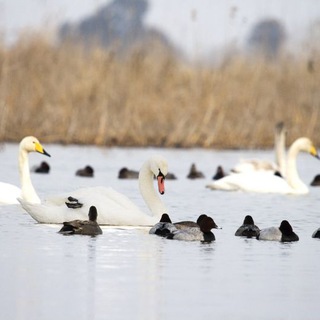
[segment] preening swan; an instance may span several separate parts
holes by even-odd
[[[242,160],[230,171],[237,173],[243,173],[255,171],[270,171],[274,172],[276,171],[280,172],[282,176],[285,176],[286,166],[286,159],[285,161],[286,153],[285,145],[286,137],[286,130],[283,122],[281,122],[276,125],[275,130],[275,143],[274,147],[275,151],[275,162],[259,159],[252,159]]]
[[[291,146],[288,153],[287,165],[286,180],[280,177],[275,175],[271,172],[264,172],[260,171],[254,172],[233,174],[225,177],[219,180],[217,180],[207,185],[208,188],[215,189],[233,191],[239,190],[251,192],[270,193],[295,194],[303,194],[308,193],[308,187],[303,183],[298,174],[296,166],[296,160],[298,153],[302,151],[307,152],[316,157],[319,158],[316,148],[308,138],[298,138]]]
[[[162,156],[153,156],[143,164],[139,174],[139,185],[142,196],[153,215],[147,214],[141,210],[127,197],[111,188],[101,187],[83,188],[63,195],[50,198],[40,204],[32,204],[22,199],[19,200],[23,208],[37,221],[41,223],[62,223],[66,221],[77,220],[86,220],[90,206],[95,206],[99,213],[97,221],[100,225],[128,225],[132,226],[147,225],[153,225],[158,221],[163,213],[167,211],[163,203],[156,193],[154,186],[154,176],[157,177],[159,193],[164,194],[164,178],[168,171],[167,161]],[[77,200],[82,206],[75,209],[65,206],[69,196]]]
[[[17,198],[21,198],[31,203],[40,203],[40,200],[33,187],[30,176],[30,170],[29,166],[28,153],[33,152],[37,152],[45,155],[50,156],[43,148],[38,139],[32,136],[29,136],[22,139],[19,146],[19,171],[20,177],[21,189],[13,185],[8,183],[0,182],[0,204],[19,204]]]

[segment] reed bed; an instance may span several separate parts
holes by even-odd
[[[279,121],[284,121],[288,130],[288,143],[300,136],[309,136],[320,147],[320,114],[320,75],[317,57],[311,70],[306,59],[288,58],[271,63],[256,59],[234,58],[217,66],[189,64],[160,49],[147,50],[142,48],[135,50],[127,57],[119,57],[112,52],[99,49],[86,50],[74,44],[53,45],[43,36],[29,36],[22,38],[10,48],[0,44],[0,141],[20,141],[23,136],[34,134],[42,141],[69,144],[90,144],[116,146],[202,147],[207,148],[269,148],[273,146],[274,125]]]

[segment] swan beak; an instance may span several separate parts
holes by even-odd
[[[163,195],[165,192],[165,188],[164,183],[165,177],[161,174],[160,174],[157,176],[158,186],[159,193]]]
[[[44,149],[40,143],[35,143],[35,151],[45,155],[51,157],[50,154],[47,153]]]
[[[310,154],[318,159],[320,159],[319,155],[318,154],[317,150],[313,145],[310,150]]]

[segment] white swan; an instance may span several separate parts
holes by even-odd
[[[41,223],[63,223],[64,221],[79,220],[86,220],[90,206],[95,206],[99,213],[97,221],[100,225],[128,225],[132,226],[147,225],[153,225],[158,221],[163,213],[167,211],[164,205],[156,193],[154,186],[154,176],[156,176],[158,181],[158,188],[160,193],[164,194],[164,176],[168,173],[167,162],[162,156],[153,156],[143,164],[139,174],[139,185],[141,194],[153,215],[149,215],[142,211],[130,200],[127,197],[111,188],[101,187],[83,188],[66,194],[61,196],[53,197],[40,204],[32,204],[22,199],[19,200],[23,208],[37,221]],[[65,206],[69,196],[78,199],[74,203],[80,203],[84,206],[74,209]]]
[[[219,180],[217,180],[207,185],[208,188],[213,189],[227,190],[232,191],[239,190],[251,192],[269,193],[298,194],[303,194],[308,193],[308,187],[303,183],[299,177],[296,166],[296,160],[298,153],[302,151],[307,152],[316,157],[319,158],[316,148],[308,138],[298,138],[291,146],[288,153],[287,165],[286,180],[280,177],[275,175],[271,172],[265,172],[261,171],[246,173],[233,174],[225,177]]]
[[[286,166],[286,151],[285,146],[286,134],[286,130],[283,122],[281,122],[276,125],[275,130],[275,162],[267,161],[269,160],[255,159],[249,159],[241,160],[231,171],[235,173],[241,173],[255,171],[273,171],[271,172],[279,171],[283,177],[285,176]]]
[[[32,203],[40,203],[40,200],[33,187],[30,176],[29,162],[28,157],[28,153],[33,152],[38,152],[45,155],[50,156],[43,148],[38,139],[32,136],[29,136],[22,139],[19,146],[19,170],[21,186],[21,189],[13,185],[8,183],[0,182],[0,204],[17,204],[19,203],[17,199],[22,197],[25,201]]]

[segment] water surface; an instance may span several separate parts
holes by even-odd
[[[59,225],[39,225],[18,205],[0,207],[1,248],[0,259],[1,295],[0,306],[3,319],[163,319],[197,319],[207,317],[219,319],[318,319],[320,310],[318,264],[320,252],[320,241],[311,237],[312,232],[320,226],[319,210],[320,188],[311,188],[309,195],[297,196],[248,194],[239,192],[210,191],[203,186],[211,180],[219,163],[228,171],[240,158],[255,157],[273,160],[273,151],[236,151],[145,149],[126,149],[47,145],[46,149],[53,158],[45,158],[38,154],[30,154],[31,167],[46,159],[52,168],[49,175],[32,174],[34,185],[41,198],[80,187],[101,185],[110,186],[125,194],[147,211],[138,191],[137,181],[118,180],[117,175],[120,168],[124,166],[138,170],[144,160],[156,152],[163,155],[169,160],[169,171],[175,173],[179,180],[166,182],[166,193],[163,197],[171,217],[175,220],[190,219],[195,220],[200,213],[211,215],[222,230],[215,230],[216,241],[210,244],[192,243],[166,240],[148,234],[148,228],[137,228],[103,227],[103,235],[97,237],[73,236],[66,237],[57,233]],[[279,225],[282,219],[288,219],[301,239],[294,243],[261,242],[254,239],[242,239],[234,236],[234,232],[242,222],[245,214],[251,214],[260,228]],[[17,144],[5,144],[0,152],[0,159],[3,169],[0,176],[0,180],[20,185],[17,169]],[[303,180],[308,184],[320,170],[320,162],[308,155],[299,155],[298,167]],[[206,179],[191,181],[185,178],[193,161],[205,175]],[[75,177],[75,171],[89,164],[95,169],[95,178]]]

